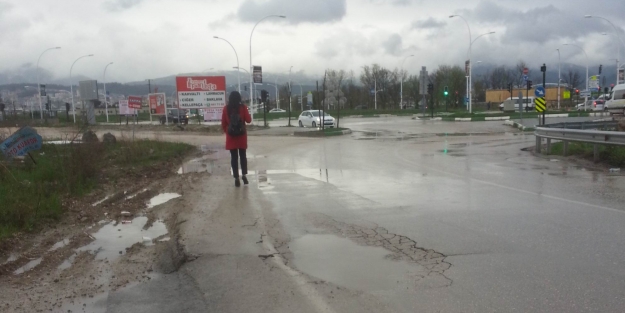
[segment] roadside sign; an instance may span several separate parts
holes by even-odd
[[[253,82],[256,84],[262,84],[262,67],[260,66],[253,66]]]
[[[224,107],[226,104],[226,81],[225,76],[178,76],[176,79],[176,83],[178,99],[178,107],[181,109],[203,109],[211,107]]]
[[[142,97],[138,96],[128,96],[128,107],[132,109],[141,109],[142,99]]]
[[[528,80],[528,76],[527,75],[523,75],[523,81],[526,83]]]
[[[119,115],[135,115],[136,113],[137,112],[133,109],[129,108],[129,105],[128,100],[119,100]]]
[[[589,80],[589,84],[588,88],[592,90],[593,91],[598,91],[599,89],[599,77],[597,76],[591,76]]]
[[[204,109],[204,120],[207,121],[221,121],[222,116],[224,107],[212,107],[210,108]]]
[[[523,70],[523,74],[526,75],[529,73],[529,69],[528,68],[524,68]]]
[[[538,97],[545,97],[545,88],[542,86],[538,86],[540,87],[536,87],[535,92],[535,96]]]
[[[544,97],[538,97],[534,99],[535,109],[538,112],[542,112],[546,111],[546,101]]]
[[[165,115],[166,99],[166,95],[163,93],[157,93],[153,94],[149,94],[148,98],[149,100],[150,113],[153,115]]]
[[[567,90],[566,89],[563,93],[563,99],[570,99],[571,97],[571,92]]]
[[[16,156],[24,156],[31,151],[41,149],[43,141],[41,136],[37,132],[36,130],[28,126],[25,126],[14,133],[10,136],[4,141],[0,145],[0,150],[8,159],[12,158]]]

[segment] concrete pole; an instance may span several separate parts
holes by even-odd
[[[42,56],[48,51],[52,50],[61,49],[61,47],[52,47],[54,48],[49,48],[43,51],[40,55],[37,61],[36,70],[37,81],[38,87],[38,94],[40,110],[40,118],[43,119],[43,109],[41,95],[41,87],[39,79],[39,63]]]
[[[87,57],[91,57],[94,55],[92,54],[88,54],[90,55],[85,55],[78,58],[73,62],[70,68],[70,87],[72,106],[72,112],[73,116],[74,124],[76,123],[75,108],[74,99],[73,88],[73,84],[71,80],[72,78],[72,73],[73,67],[77,61],[83,58]]]
[[[113,64],[113,62],[110,63],[105,66],[105,67],[103,75],[104,94],[105,106],[106,113],[106,117],[107,123],[109,123],[108,104],[106,90],[106,71],[109,65]]]

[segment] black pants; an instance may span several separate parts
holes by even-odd
[[[231,156],[231,164],[233,175],[235,178],[239,178],[239,173],[238,169],[239,157],[240,157],[241,168],[242,174],[243,176],[247,175],[247,165],[246,150],[244,149],[232,149],[234,150],[230,150]]]

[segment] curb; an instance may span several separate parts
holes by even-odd
[[[300,137],[304,137],[319,138],[335,136],[347,135],[352,133],[352,129],[346,129],[344,130],[327,133],[319,131],[306,131],[308,132],[300,131],[295,131],[292,136]]]

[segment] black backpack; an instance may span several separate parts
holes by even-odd
[[[245,134],[245,125],[243,121],[240,116],[239,112],[238,110],[229,115],[230,121],[227,130],[228,135],[236,137],[236,136],[240,136]]]

